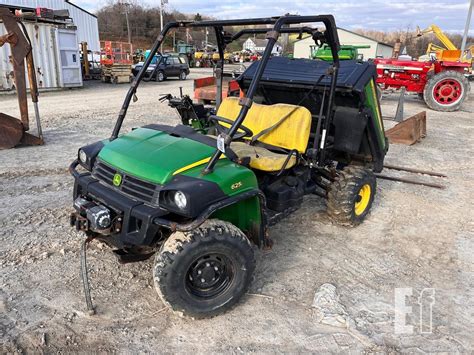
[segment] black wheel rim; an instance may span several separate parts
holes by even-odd
[[[213,298],[226,291],[232,283],[234,275],[234,270],[233,265],[230,259],[224,255],[215,253],[212,253],[198,258],[189,268],[186,275],[186,289],[194,296],[205,299]]]

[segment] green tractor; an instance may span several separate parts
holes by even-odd
[[[359,49],[365,49],[370,48],[370,45],[341,45],[338,54],[340,60],[363,60],[363,54],[358,52]],[[327,61],[332,61],[333,58],[330,46],[328,44],[324,44],[320,47],[315,45],[310,47],[311,51],[311,59],[317,59]]]
[[[271,248],[268,228],[300,207],[306,194],[316,194],[326,199],[328,215],[341,225],[353,226],[361,223],[370,211],[376,191],[375,172],[381,172],[388,147],[375,88],[376,71],[373,64],[338,60],[339,42],[333,16],[325,15],[195,22],[183,21],[168,23],[154,44],[151,54],[131,85],[110,138],[80,148],[70,170],[74,178],[74,210],[70,224],[87,235],[83,244],[83,280],[88,308],[92,311],[85,264],[86,243],[96,238],[110,246],[121,262],[141,261],[155,255],[154,279],[157,292],[165,304],[177,312],[196,318],[210,317],[230,309],[247,292],[255,269],[254,248]],[[221,58],[216,69],[218,75],[222,71],[225,46],[246,33],[261,33],[254,25],[274,25],[267,35],[267,45],[261,60],[254,63],[237,79],[241,95],[222,99],[222,76],[217,75],[216,110],[193,103],[189,96],[166,95],[159,98],[178,110],[182,123],[175,126],[152,124],[120,134],[121,127],[131,101],[165,35],[173,28],[214,28]],[[318,45],[326,43],[331,47],[334,60],[329,62],[271,56],[272,48],[281,33],[303,33],[309,33]],[[289,26],[314,22],[323,22],[326,30],[322,33],[315,28]],[[223,29],[235,26],[251,26],[232,35]]]

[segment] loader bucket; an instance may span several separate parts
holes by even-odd
[[[31,46],[26,36],[26,32],[22,31],[19,24],[8,8],[0,8],[0,19],[7,31],[7,34],[0,36],[0,48],[5,44],[9,44],[11,48],[15,85],[17,93],[20,112],[20,120],[1,112],[0,113],[0,150],[12,148],[18,145],[39,145],[43,144],[42,133],[38,108],[38,91],[33,56],[31,50]],[[28,76],[32,100],[35,110],[35,114],[38,132],[38,138],[26,132],[29,128],[28,105],[25,72],[25,60],[26,58]]]
[[[0,113],[0,149],[7,149],[12,148],[19,144],[23,135],[24,130],[23,126],[19,120],[8,115]]]
[[[0,150],[5,149],[9,149],[19,145],[42,145],[43,141],[41,138],[34,136],[24,131],[24,128],[20,120],[0,112]]]

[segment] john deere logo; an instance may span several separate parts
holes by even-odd
[[[120,186],[120,185],[122,181],[122,176],[118,173],[114,175],[113,180],[113,185],[117,187]]]
[[[231,189],[233,190],[241,187],[242,186],[242,182],[240,181],[238,182],[237,182],[231,185]]]

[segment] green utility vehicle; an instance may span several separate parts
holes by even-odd
[[[327,213],[336,222],[347,226],[360,224],[369,212],[376,192],[375,172],[381,172],[388,147],[375,88],[376,71],[373,64],[354,61],[338,61],[339,42],[333,16],[325,15],[195,22],[183,21],[168,23],[156,41],[149,57],[131,85],[110,138],[80,148],[70,170],[75,179],[74,202],[71,224],[87,236],[83,245],[83,280],[88,308],[92,311],[85,264],[85,249],[88,241],[97,239],[109,245],[121,262],[140,261],[155,255],[154,276],[156,289],[163,302],[175,311],[197,318],[214,316],[233,307],[248,289],[255,269],[254,249],[272,247],[267,228],[301,206],[305,194],[316,194],[327,200]],[[155,123],[120,134],[121,127],[130,103],[164,37],[172,28],[212,27],[215,31],[221,59],[217,67],[217,85],[216,110],[193,103],[189,96],[162,95],[159,99],[178,110],[182,123],[172,126]],[[225,46],[243,35],[262,32],[254,25],[274,25],[267,35],[268,42],[261,60],[254,63],[237,79],[240,90],[235,97],[222,98],[222,72]],[[272,48],[281,33],[309,33],[319,46],[327,42],[335,59],[331,62],[271,57]],[[323,21],[326,29],[323,33],[315,28],[289,26]],[[252,26],[233,35],[224,31],[233,26]]]
[[[363,54],[358,51],[360,49],[365,49],[370,48],[370,45],[341,45],[338,54],[340,60],[363,60]],[[311,50],[311,59],[317,59],[327,61],[332,61],[333,58],[330,46],[328,44],[324,44],[320,47],[316,46],[310,46]]]

